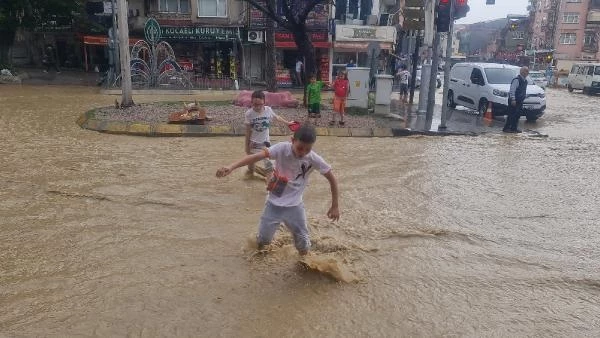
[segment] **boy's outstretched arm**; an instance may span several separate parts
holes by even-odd
[[[340,212],[339,213],[338,196],[339,196],[338,189],[337,181],[331,170],[325,174],[324,173],[325,178],[329,181],[332,197],[332,201],[331,206],[327,214],[328,217],[333,220],[339,220]]]
[[[280,116],[276,114],[275,115],[276,120],[287,125],[290,125],[291,122],[286,120]]]
[[[240,167],[255,163],[267,157],[267,150],[254,154],[248,155],[226,167],[223,167],[217,170],[216,176],[220,178],[228,175],[234,170]]]

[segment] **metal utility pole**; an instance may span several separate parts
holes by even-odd
[[[120,72],[119,44],[118,40],[117,31],[117,15],[116,11],[117,7],[115,3],[117,0],[111,0],[112,20],[112,37],[113,43],[111,52],[113,56],[113,78],[108,80],[110,85],[112,84]]]
[[[411,79],[410,83],[409,104],[412,105],[414,101],[415,82],[417,69],[419,58],[419,52],[421,45],[421,40],[420,31],[414,31],[415,41],[415,48],[414,52],[412,56],[412,60]]]
[[[425,8],[424,13],[425,19],[424,42],[427,52],[426,58],[421,69],[421,79],[419,97],[419,103],[418,110],[419,114],[425,114],[427,110],[427,103],[431,70],[431,62],[433,39],[435,32],[434,28],[435,8],[435,2],[438,0],[425,0]]]
[[[119,46],[121,63],[121,82],[122,98],[121,107],[129,107],[133,105],[132,92],[131,71],[129,47],[129,37],[127,17],[128,15],[128,9],[126,0],[119,0],[118,7],[119,12],[118,15],[118,22],[119,32],[118,34],[120,42]]]
[[[441,117],[441,121],[438,129],[443,130],[447,128],[446,124],[447,120],[447,116],[450,108],[448,105],[448,94],[450,78],[451,64],[452,54],[453,36],[454,16],[453,18],[454,7],[454,1],[450,1],[450,15],[449,28],[448,32],[447,41],[444,70],[443,91],[442,110]]]
[[[439,51],[440,37],[440,33],[435,32],[433,44],[433,55],[431,67],[431,71],[429,84],[429,88],[427,102],[426,121],[432,120],[433,116],[433,111],[435,104],[435,97],[437,85],[437,73],[439,61]]]

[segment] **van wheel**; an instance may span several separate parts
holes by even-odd
[[[569,92],[573,92],[574,89],[573,88],[570,84],[566,86],[568,87],[567,88]]]
[[[454,109],[455,107],[456,109],[456,104],[454,100],[453,93],[453,91],[448,91],[447,104],[447,106]]]
[[[480,116],[484,116],[485,113],[487,109],[488,103],[486,99],[481,99],[479,103],[479,106],[478,111]]]

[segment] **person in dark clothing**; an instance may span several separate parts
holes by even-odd
[[[55,57],[55,52],[52,46],[48,45],[45,50],[44,53],[43,62],[42,62],[46,67],[47,68],[43,71],[46,73],[50,71],[51,67],[55,67],[56,73],[61,73],[59,68],[58,66],[58,62]]]
[[[522,131],[518,129],[518,125],[522,109],[523,103],[526,97],[526,91],[528,83],[526,79],[529,73],[528,67],[522,67],[518,76],[514,78],[511,82],[509,97],[508,114],[505,125],[502,132],[511,133],[519,133]]]

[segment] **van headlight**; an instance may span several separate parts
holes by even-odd
[[[507,92],[496,89],[493,90],[493,95],[501,97],[508,97],[508,93]]]
[[[545,98],[545,93],[541,93],[537,95],[540,97],[541,98]]]

